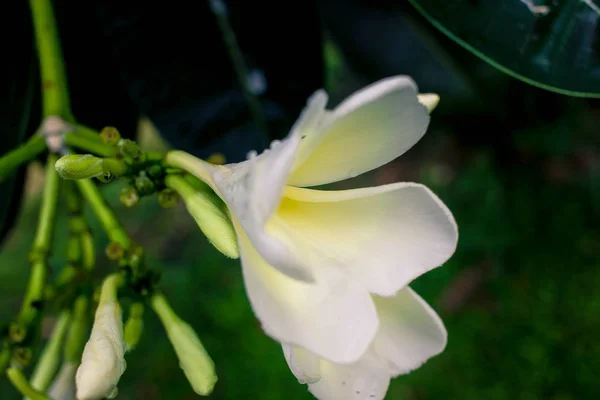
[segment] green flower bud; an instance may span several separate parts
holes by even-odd
[[[23,341],[25,338],[27,332],[26,331],[25,327],[21,324],[17,322],[13,322],[9,327],[9,332],[8,330],[10,340],[15,343],[19,343]]]
[[[125,139],[121,139],[118,143],[118,148],[121,155],[125,158],[126,162],[131,163],[140,163],[145,161],[145,153],[141,149],[137,143],[131,140]]]
[[[120,195],[120,199],[121,203],[125,205],[126,207],[130,208],[138,204],[140,199],[140,197],[138,193],[135,188],[131,187],[126,187],[121,190]]]
[[[165,208],[169,208],[173,207],[177,205],[179,201],[179,196],[175,190],[168,188],[161,191],[158,195],[158,201],[161,207]]]
[[[129,315],[124,328],[124,338],[127,352],[133,350],[138,344],[142,334],[144,325],[143,319],[144,307],[143,303],[139,302],[135,302],[130,305]]]
[[[30,348],[24,347],[18,347],[14,349],[13,356],[13,361],[18,364],[22,366],[26,366],[31,362],[32,356],[32,352]]]
[[[151,179],[146,176],[141,174],[135,180],[135,186],[136,188],[142,196],[144,195],[148,195],[153,193],[155,189],[155,186]]]
[[[237,239],[234,227],[221,201],[210,189],[207,185],[194,187],[182,177],[177,175],[170,175],[165,178],[166,185],[176,191],[182,198],[189,212],[195,220],[199,227],[214,246],[226,256],[232,258],[239,258],[239,253],[237,243]]]
[[[163,173],[163,171],[160,165],[155,164],[148,168],[148,174],[151,178],[156,179],[161,177]]]
[[[81,259],[82,252],[81,243],[81,236],[76,234],[70,234],[67,244],[67,261],[70,263],[77,264]]]
[[[122,258],[124,254],[124,250],[120,243],[116,242],[112,242],[107,246],[105,251],[107,256],[110,260],[114,261],[118,260]]]
[[[82,252],[82,267],[86,270],[91,270],[94,268],[96,259],[94,239],[90,231],[86,230],[81,233],[80,237]]]
[[[84,155],[74,154],[61,157],[55,164],[55,169],[62,178],[67,179],[83,179],[101,176],[105,172],[103,168],[103,159],[95,157],[89,154]]]
[[[67,362],[79,362],[85,342],[88,325],[88,321],[87,312],[89,304],[88,298],[84,295],[80,295],[76,300],[73,309],[73,315],[71,324],[67,333],[64,349],[64,357]]]
[[[141,246],[140,246],[135,245],[130,248],[128,256],[128,262],[131,267],[135,269],[139,267],[139,266],[143,260],[144,250]]]
[[[107,144],[114,145],[118,143],[121,138],[121,136],[119,132],[115,127],[108,126],[104,128],[103,128],[101,132],[100,131],[100,136],[103,142]]]
[[[214,363],[208,354],[192,327],[178,317],[171,308],[163,294],[156,294],[152,296],[151,302],[153,309],[159,317],[167,333],[169,339],[179,359],[179,364],[195,392],[200,395],[206,396],[211,393],[217,380]]]

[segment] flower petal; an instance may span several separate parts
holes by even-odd
[[[229,165],[223,168],[217,169],[212,174],[216,189],[229,208],[233,218],[237,221],[247,235],[251,243],[265,260],[292,278],[308,281],[312,281],[313,277],[305,263],[289,251],[283,243],[265,232],[265,225],[279,205],[289,171],[292,165],[299,140],[297,136],[293,136],[275,145],[260,155],[241,163]]]
[[[294,186],[313,186],[342,180],[356,176],[385,164],[401,155],[411,147],[425,134],[429,121],[427,110],[418,100],[416,84],[408,77],[399,76],[381,80],[363,89],[356,92],[343,102],[333,111],[323,116],[319,129],[302,132],[301,136],[306,136],[297,158],[304,161],[296,166],[287,184]]]
[[[320,268],[316,269],[316,283],[309,283],[293,279],[268,264],[253,247],[241,228],[238,232],[243,275],[247,293],[252,306],[264,329],[269,335],[281,342],[297,344],[319,355],[338,362],[351,362],[359,358],[375,336],[378,324],[376,313],[371,297],[365,290],[347,279],[342,270]]]
[[[382,364],[370,354],[366,353],[357,362],[349,364],[336,364],[321,358],[300,347],[286,344],[283,347],[285,357],[291,370],[301,383],[308,383],[309,391],[320,400],[381,400],[385,397],[390,381],[390,374]],[[306,382],[303,377],[307,374],[314,373],[309,369],[308,371],[301,369],[307,366],[314,369],[318,362],[319,378],[316,382]],[[299,364],[296,357],[302,353],[303,361]]]
[[[278,227],[270,230],[296,254],[301,254],[306,261],[322,270],[334,267],[343,267],[355,280],[365,286],[369,292],[390,297],[418,276],[444,263],[455,252],[458,236],[457,228],[451,213],[439,199],[425,186],[413,183],[397,183],[378,187],[338,191],[325,191],[288,187],[277,214]]]
[[[385,364],[390,372],[390,375],[395,376],[407,373],[417,368],[430,358],[442,352],[447,344],[447,333],[442,321],[433,309],[419,296],[411,288],[406,287],[393,297],[383,297],[373,296],[380,320],[380,328],[370,349],[370,353]]]
[[[218,166],[207,163],[184,152],[173,151],[167,154],[166,160],[169,165],[184,169],[208,184],[225,203],[229,210],[233,219],[239,223],[258,252],[272,265],[291,277],[311,282],[314,278],[304,263],[289,252],[288,248],[275,238],[265,233],[265,225],[279,204],[284,187],[289,174],[300,139],[298,135],[292,135],[281,142],[274,142],[270,149],[241,163]],[[307,116],[307,121],[311,119]]]
[[[301,384],[312,384],[318,382],[321,378],[321,374],[320,367],[321,359],[313,353],[301,347],[290,344],[283,343],[282,347],[284,355],[290,369]]]

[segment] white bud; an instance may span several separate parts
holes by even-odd
[[[124,358],[125,348],[123,333],[122,312],[116,296],[119,277],[114,275],[106,279],[103,285],[99,305],[96,311],[95,318],[90,338],[86,344],[83,353],[81,363],[76,374],[77,398],[81,400],[94,400],[114,397],[118,394],[117,385],[121,376],[126,368],[126,363]]]
[[[77,368],[77,364],[72,362],[65,362],[62,366],[58,374],[55,378],[47,394],[54,400],[75,400],[75,376]]]

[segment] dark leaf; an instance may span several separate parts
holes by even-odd
[[[458,43],[492,65],[509,74],[539,87],[561,93],[576,96],[600,97],[600,11],[597,0],[511,0],[507,1],[487,0],[456,0],[450,1],[426,0],[409,0],[434,25]]]

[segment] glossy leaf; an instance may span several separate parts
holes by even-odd
[[[450,1],[428,0],[409,0],[435,27],[484,60],[508,74],[545,89],[573,96],[600,97],[600,3],[596,0],[457,0]]]

